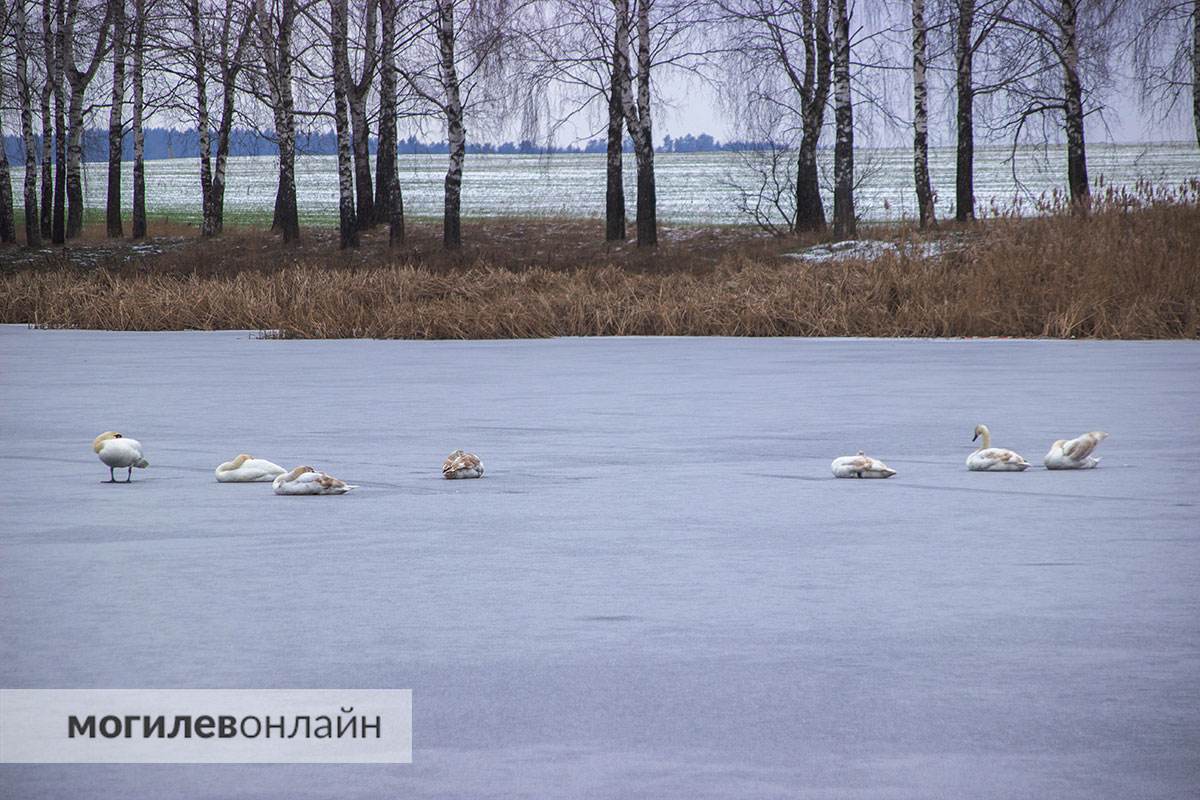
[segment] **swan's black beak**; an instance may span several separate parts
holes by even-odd
[[[973,442],[977,440],[979,436],[979,434],[980,433],[976,432],[972,439]]]

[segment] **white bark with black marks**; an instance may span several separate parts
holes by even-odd
[[[834,205],[834,234],[839,238],[853,238],[856,234],[856,222],[853,192],[854,184],[853,117],[850,66],[850,37],[848,0],[834,0],[834,42],[833,73],[835,100]]]
[[[0,243],[16,243],[15,222],[10,167],[4,143],[3,114],[0,114]],[[0,97],[3,97],[4,83],[4,71],[0,68]]]
[[[352,131],[357,226],[362,230],[374,224],[374,201],[369,150],[370,130],[366,108],[378,59],[378,47],[377,36],[378,0],[366,0],[363,33],[363,60],[360,75],[355,79],[351,77],[348,54],[346,58],[347,70],[346,90]],[[348,32],[342,48],[348,47]]]
[[[224,196],[231,135],[234,122],[238,77],[244,65],[244,57],[252,33],[254,16],[249,10],[245,10],[241,20],[237,20],[235,12],[241,5],[228,2],[222,20],[219,64],[222,93],[222,110],[217,129],[217,146],[208,201],[203,214],[202,235],[210,236],[220,234],[223,229]]]
[[[51,112],[51,101],[55,87],[58,83],[56,70],[55,41],[51,0],[41,0],[42,12],[41,14],[44,78],[40,94],[40,110],[42,134],[40,163],[41,167],[40,184],[41,197],[40,220],[40,231],[42,239],[50,239],[52,235],[53,191],[53,158],[54,118]]]
[[[957,101],[956,118],[957,141],[956,148],[956,191],[955,214],[957,222],[967,222],[975,219],[973,184],[973,160],[974,150],[973,127],[973,104],[975,92],[973,80],[974,30],[975,0],[956,0],[956,28],[955,47],[956,69],[956,97]]]
[[[337,162],[339,197],[339,235],[341,249],[358,246],[358,229],[355,217],[354,178],[351,160],[351,133],[347,110],[349,85],[351,81],[347,52],[347,41],[348,9],[347,0],[330,0],[330,42],[332,51],[334,115],[337,141]]]
[[[82,156],[84,125],[84,104],[86,92],[108,50],[108,40],[113,11],[113,1],[107,2],[103,20],[97,33],[93,53],[82,70],[77,65],[75,50],[75,39],[79,0],[68,0],[69,8],[66,13],[66,21],[60,40],[63,53],[64,74],[70,90],[68,108],[66,190],[67,212],[65,235],[67,239],[77,236],[82,230],[84,204],[82,178]]]
[[[1079,55],[1077,33],[1078,0],[1062,0],[1060,22],[1062,39],[1061,43],[1065,108],[1065,128],[1067,144],[1068,172],[1068,183],[1072,207],[1078,213],[1086,213],[1090,205],[1090,189],[1087,172],[1082,89],[1079,73]]]
[[[40,247],[42,238],[38,211],[37,156],[33,125],[33,92],[29,72],[29,43],[25,0],[14,0],[13,12],[16,41],[16,75],[18,88],[25,167],[23,185],[24,226],[27,247]]]
[[[124,0],[110,0],[112,7],[113,27],[112,82],[108,137],[108,163],[106,195],[106,233],[109,238],[122,238],[123,232],[121,204],[122,151],[126,61],[126,15]]]
[[[257,16],[260,45],[265,67],[279,156],[279,174],[272,228],[281,232],[285,243],[298,240],[300,235],[295,182],[295,108],[292,87],[292,65],[291,38],[296,16],[296,0],[283,0],[277,26],[268,9],[266,0],[257,0]]]
[[[914,179],[918,203],[920,228],[925,228],[935,224],[933,195],[930,183],[928,159],[928,93],[926,72],[927,68],[927,26],[925,16],[925,0],[912,0],[912,29],[913,35],[912,56],[913,60],[914,130]]]
[[[454,13],[456,0],[436,0],[436,32],[440,53],[441,78],[444,94],[444,104],[443,111],[446,118],[449,150],[449,163],[444,186],[443,245],[449,249],[461,247],[461,195],[466,136],[460,85],[455,59],[455,28]]]
[[[627,67],[623,81],[622,100],[627,127],[633,142],[637,167],[636,218],[637,244],[640,248],[657,246],[656,185],[654,169],[654,152],[652,135],[651,88],[652,47],[650,37],[650,17],[653,0],[640,0],[637,4],[636,34],[637,42],[636,98],[633,77]],[[630,15],[629,0],[613,0],[619,27],[617,42],[623,63],[629,64],[630,37],[627,33]]]
[[[144,86],[144,68],[146,44],[146,0],[134,0],[134,13],[131,76],[133,100],[131,128],[133,143],[133,169],[131,235],[134,240],[144,238],[147,233],[147,224],[145,200],[144,151],[144,134],[143,127],[145,111]]]

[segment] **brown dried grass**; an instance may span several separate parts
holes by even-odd
[[[262,246],[264,262],[234,270],[182,269],[174,262],[189,258],[186,250],[169,253],[175,267],[160,269],[146,263],[112,269],[20,268],[0,275],[0,321],[49,327],[127,330],[254,329],[297,338],[516,338],[586,335],[881,336],[973,336],[1139,338],[1196,338],[1200,333],[1200,216],[1194,206],[1172,205],[1132,211],[1103,211],[1083,220],[1061,215],[1031,219],[1001,219],[975,225],[961,250],[936,258],[921,258],[903,250],[872,262],[841,262],[813,265],[778,256],[778,245],[735,243],[703,260],[666,255],[664,262],[623,260],[612,254],[587,256],[578,266],[498,264],[483,256],[461,266],[407,260],[373,266],[354,259],[333,267],[334,254],[288,253]],[[911,240],[901,231],[893,233],[903,243]]]

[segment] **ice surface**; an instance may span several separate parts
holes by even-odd
[[[5,482],[0,534],[0,685],[7,687],[385,687],[414,689],[413,766],[0,766],[0,795],[6,798],[614,797],[1139,798],[1194,796],[1200,783],[1200,342],[636,339],[475,342],[272,341],[237,333],[101,333],[0,328],[0,425]],[[364,488],[345,497],[277,498],[267,484],[216,484],[211,469],[239,452],[324,469]],[[110,484],[89,443],[106,428],[139,438],[152,465],[127,486]],[[976,422],[1039,465],[1025,474],[968,473],[963,464]],[[1097,429],[1110,431],[1099,470],[1055,473],[1039,468],[1051,440]],[[900,471],[889,481],[835,480],[829,460],[862,449]],[[489,472],[482,481],[442,481],[439,464],[457,446],[480,453]]]

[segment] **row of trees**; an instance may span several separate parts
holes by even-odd
[[[1019,142],[1035,135],[1065,140],[1070,197],[1081,213],[1089,206],[1084,120],[1103,111],[1123,51],[1135,69],[1146,106],[1163,116],[1190,95],[1200,142],[1200,0],[896,0],[856,9],[853,0],[356,0],[136,0],[0,0],[0,110],[15,110],[26,157],[22,193],[27,243],[63,242],[79,233],[83,222],[82,145],[86,116],[108,110],[107,232],[123,237],[121,182],[123,137],[133,139],[132,237],[146,236],[144,127],[151,117],[190,121],[198,128],[202,235],[221,233],[227,163],[234,126],[255,128],[275,141],[279,157],[273,226],[286,242],[299,238],[295,168],[298,133],[331,126],[337,138],[340,243],[351,248],[364,228],[387,224],[392,243],[404,239],[404,206],[396,159],[399,120],[438,126],[449,141],[442,226],[445,247],[461,245],[461,199],[469,131],[517,125],[527,137],[552,137],[565,126],[591,119],[606,132],[606,236],[611,241],[627,237],[622,144],[631,140],[636,167],[636,238],[643,247],[657,243],[653,129],[661,77],[714,83],[748,140],[778,144],[761,191],[794,232],[827,226],[817,154],[820,144],[833,140],[832,223],[837,236],[855,233],[855,135],[867,126],[896,125],[911,128],[920,224],[934,224],[934,193],[927,168],[931,95],[953,105],[957,143],[956,218],[974,219],[973,161],[976,125]],[[0,148],[0,238],[15,240],[8,162]],[[911,98],[911,115],[894,110],[899,75]],[[378,140],[373,166],[369,142]]]

